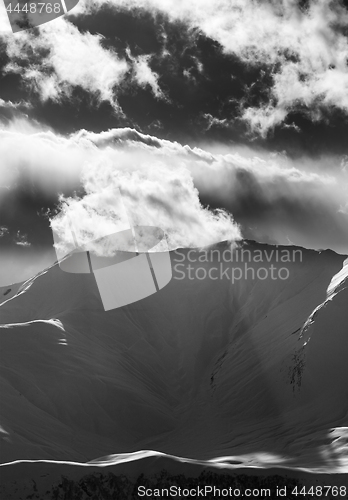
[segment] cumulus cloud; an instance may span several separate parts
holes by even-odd
[[[277,125],[283,123],[291,110],[300,109],[306,112],[314,119],[320,119],[322,108],[329,109],[337,108],[348,114],[348,42],[345,29],[348,23],[348,13],[339,0],[312,0],[306,9],[301,9],[298,2],[294,0],[265,1],[255,0],[194,0],[188,2],[177,0],[114,0],[111,4],[103,0],[81,1],[74,13],[89,13],[106,3],[112,8],[132,9],[141,8],[155,12],[164,12],[170,19],[183,21],[195,28],[199,28],[205,35],[219,42],[226,53],[234,54],[247,64],[268,66],[273,76],[273,83],[269,90],[269,102],[250,107],[246,102],[241,109],[241,116],[250,126],[251,130],[265,135]]]
[[[115,88],[123,79],[129,67],[125,59],[119,57],[113,51],[103,48],[101,44],[102,36],[98,34],[82,33],[73,25],[63,18],[59,18],[52,23],[43,24],[37,33],[33,30],[28,30],[7,38],[7,51],[10,61],[5,68],[5,71],[19,73],[27,83],[31,85],[38,93],[42,100],[58,100],[63,96],[70,96],[72,91],[76,87],[80,87],[89,92],[99,101],[109,101],[115,109],[119,109],[115,92]]]
[[[85,170],[82,179],[86,192],[82,199],[68,198],[63,199],[61,212],[52,222],[52,226],[59,235],[61,240],[72,243],[71,229],[68,224],[70,220],[73,224],[76,242],[83,247],[93,240],[125,229],[130,226],[157,226],[166,232],[170,248],[199,246],[203,246],[227,239],[233,240],[240,238],[239,229],[229,214],[222,210],[214,212],[202,207],[199,200],[199,194],[193,183],[192,177],[186,168],[180,167],[173,169],[160,159],[141,162],[140,156],[123,154],[117,158],[120,164],[136,161],[138,166],[127,170],[115,168],[114,161],[91,164]],[[103,254],[104,248],[96,247],[98,252]]]
[[[0,131],[0,153],[3,159],[0,171],[0,183],[10,190],[16,189],[19,185],[26,189],[34,187],[44,192],[71,191],[72,186],[83,189],[83,196],[61,196],[60,214],[53,218],[52,225],[64,242],[71,244],[71,232],[70,221],[77,225],[76,235],[79,245],[83,245],[93,239],[122,230],[130,225],[151,225],[159,227],[167,233],[170,248],[181,246],[201,246],[227,239],[234,240],[241,237],[238,225],[225,210],[210,211],[202,206],[190,172],[184,162],[180,165],[175,157],[169,158],[169,151],[180,151],[181,145],[164,140],[163,151],[157,154],[162,141],[138,133],[130,129],[118,130],[100,134],[94,134],[82,131],[69,137],[60,136],[50,131],[39,131],[34,127],[22,125],[21,132],[17,124],[10,130],[4,129]],[[122,195],[123,212],[119,197],[119,189]]]
[[[218,147],[194,148],[140,133],[129,128],[94,133],[82,130],[67,137],[60,136],[51,131],[42,131],[22,125],[21,132],[17,122],[11,130],[0,130],[0,154],[3,160],[0,172],[0,184],[15,190],[17,185],[39,187],[42,191],[63,192],[59,214],[52,217],[52,225],[67,246],[72,245],[71,221],[75,227],[79,246],[95,239],[122,230],[131,225],[157,225],[168,233],[170,248],[181,246],[202,246],[226,239],[237,240],[241,237],[240,225],[244,237],[283,244],[290,242],[312,248],[330,248],[343,253],[348,253],[348,215],[346,211],[348,200],[348,174],[343,168],[345,158],[329,156],[313,160],[306,158],[291,160],[284,155],[256,154],[251,150],[239,151],[227,146],[220,152]],[[73,186],[79,194],[73,196]]]
[[[257,154],[249,149],[237,153],[233,148],[225,147],[224,152],[219,152],[217,147],[211,149],[207,144],[205,149],[193,148],[147,135],[141,134],[131,129],[116,129],[98,134],[81,131],[79,137],[92,142],[105,150],[110,148],[111,157],[119,145],[126,146],[130,158],[122,163],[127,170],[127,177],[134,169],[134,165],[153,164],[163,177],[163,167],[170,168],[172,172],[177,172],[181,169],[190,173],[195,189],[198,189],[200,201],[217,208],[221,207],[226,208],[232,213],[235,220],[241,224],[243,235],[250,238],[286,244],[290,241],[311,248],[332,248],[343,253],[348,253],[348,219],[342,208],[348,203],[348,174],[341,168],[342,158],[331,156],[324,157],[314,160],[304,157],[293,161],[282,154]],[[127,193],[127,187],[123,184],[123,188]]]

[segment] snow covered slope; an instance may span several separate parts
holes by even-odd
[[[348,306],[348,266],[345,257],[330,251],[319,252],[289,247],[274,247],[245,241],[242,248],[232,252],[234,262],[224,260],[230,249],[227,242],[210,249],[172,251],[173,279],[164,289],[146,299],[115,310],[104,311],[93,274],[67,274],[55,265],[20,287],[0,289],[1,401],[0,426],[2,463],[18,460],[54,460],[103,464],[135,459],[148,450],[202,462],[260,467],[278,466],[324,472],[348,472]],[[260,269],[275,267],[275,278]],[[232,283],[232,268],[242,271]],[[285,251],[292,255],[291,261],[281,260]],[[259,273],[254,280],[250,268]]]

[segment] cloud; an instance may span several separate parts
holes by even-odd
[[[26,234],[21,233],[20,230],[18,230],[15,237],[15,244],[19,246],[26,247],[30,247],[31,245],[31,244],[28,240],[28,235]]]
[[[208,130],[213,126],[223,127],[228,126],[228,122],[227,119],[219,119],[213,116],[209,113],[204,113],[203,116],[207,121],[207,130]]]
[[[15,109],[15,110],[19,108],[29,108],[30,106],[30,104],[22,101],[18,102],[6,101],[1,98],[0,99],[0,106],[1,108],[10,109]]]
[[[227,239],[234,240],[240,238],[240,231],[232,216],[223,210],[211,211],[201,205],[198,192],[194,185],[191,173],[184,163],[180,166],[174,154],[182,149],[179,144],[144,136],[131,129],[118,130],[97,134],[82,131],[65,138],[50,131],[39,131],[36,127],[17,121],[10,130],[4,128],[0,132],[0,152],[2,159],[0,174],[0,184],[6,185],[9,190],[32,190],[53,195],[58,192],[66,192],[61,198],[60,214],[52,219],[52,225],[68,246],[71,241],[70,221],[77,221],[77,237],[80,245],[92,239],[122,230],[129,221],[135,225],[149,225],[158,226],[168,234],[170,247],[187,246],[201,246]],[[122,200],[128,215],[120,217],[119,188],[122,193]],[[69,197],[73,187],[84,194]],[[170,159],[170,150],[174,153]]]
[[[252,132],[260,134],[262,137],[266,137],[269,130],[274,129],[278,125],[282,123],[286,118],[287,114],[287,110],[281,108],[277,106],[270,104],[262,105],[258,107],[249,107],[243,111],[242,117],[248,124]]]
[[[344,205],[340,205],[338,212],[343,214],[348,215],[348,200],[347,203]]]
[[[296,244],[312,248],[330,248],[343,253],[348,253],[348,215],[345,208],[348,202],[348,174],[342,167],[346,161],[340,157],[328,156],[313,160],[303,157],[293,161],[282,154],[257,153],[250,149],[238,150],[230,146],[219,147],[206,144],[204,148],[194,148],[140,133],[130,128],[117,129],[96,133],[83,130],[66,137],[49,130],[43,131],[35,127],[16,122],[8,129],[0,130],[0,154],[3,159],[0,170],[0,183],[12,190],[19,189],[54,194],[61,192],[60,213],[52,218],[52,225],[69,247],[72,242],[70,222],[76,225],[79,245],[121,230],[130,224],[159,226],[168,233],[171,248],[182,246],[202,246],[226,239],[237,240],[242,236],[249,238],[286,244],[291,240]]]
[[[116,15],[123,8],[137,16],[142,8],[154,14],[163,13],[173,22],[182,22],[189,26],[192,40],[200,33],[220,43],[225,54],[232,54],[248,67],[263,68],[268,77],[265,82],[258,81],[259,100],[257,104],[246,95],[239,102],[239,107],[224,124],[208,116],[208,126],[219,125],[228,127],[229,123],[238,119],[247,124],[251,131],[264,137],[277,126],[291,126],[287,121],[291,112],[301,112],[314,121],[322,120],[327,113],[338,110],[348,115],[348,42],[346,28],[348,21],[348,12],[340,0],[314,0],[308,3],[308,7],[301,9],[297,0],[232,0],[192,0],[188,3],[176,0],[85,0],[81,0],[70,15],[43,25],[37,29],[6,36],[7,51],[10,61],[5,71],[19,73],[29,86],[38,93],[43,101],[56,100],[71,96],[74,89],[79,87],[90,93],[97,105],[104,101],[109,102],[116,112],[122,115],[117,99],[118,90],[131,82],[144,88],[148,86],[157,99],[170,100],[158,83],[163,76],[153,70],[150,65],[153,54],[132,55],[128,50],[128,58],[118,55],[114,49],[105,47],[115,45],[98,33],[81,32],[70,21],[102,8],[110,10],[110,15]],[[195,73],[204,74],[204,68],[197,58],[191,57],[195,71],[186,67],[184,74],[191,85],[196,83]],[[166,58],[168,53],[164,42],[161,55],[156,55],[157,60]],[[165,41],[165,33],[157,34]]]
[[[9,232],[8,228],[5,226],[0,226],[0,238],[8,234]]]
[[[61,17],[52,23],[44,24],[38,31],[28,30],[7,38],[7,53],[10,59],[4,70],[6,72],[18,73],[37,92],[43,101],[50,99],[54,101],[58,100],[63,96],[71,96],[73,88],[80,87],[89,92],[98,102],[109,101],[115,109],[119,111],[115,89],[123,79],[129,68],[128,64],[125,59],[119,58],[115,52],[102,47],[102,36],[98,34],[82,33],[73,25]]]
[[[180,163],[177,158],[168,156],[169,151],[175,151],[175,147],[164,147],[160,154],[156,147],[147,145],[146,141],[137,143],[134,140],[127,142],[127,129],[125,137],[120,140],[120,131],[116,131],[117,143],[111,147],[106,145],[106,135],[109,135],[109,145],[113,144],[112,132],[101,136],[103,148],[100,152],[100,158],[85,165],[82,175],[82,182],[85,192],[83,197],[62,198],[60,214],[51,221],[52,226],[68,247],[72,242],[70,220],[75,228],[75,236],[79,245],[84,245],[107,234],[111,234],[132,226],[142,226],[147,225],[159,227],[167,233],[169,248],[203,246],[227,239],[232,240],[241,239],[240,231],[232,216],[222,209],[214,211],[202,207],[199,198],[199,193],[194,184],[192,176],[184,162]],[[92,134],[90,138],[96,145],[96,134]],[[85,141],[89,139],[89,134],[85,133],[82,137]],[[99,253],[103,253],[103,248],[99,248]],[[116,146],[121,143],[122,148]]]
[[[87,244],[92,240],[120,231],[128,227],[128,220],[131,226],[157,226],[167,233],[170,248],[204,246],[226,239],[233,240],[240,238],[240,231],[230,215],[223,210],[213,212],[205,208],[200,204],[198,191],[194,186],[190,172],[184,167],[172,169],[164,162],[157,160],[141,162],[141,156],[123,154],[119,159],[124,162],[137,161],[137,168],[130,170],[116,169],[113,161],[90,165],[83,174],[83,182],[86,192],[83,198],[64,198],[60,215],[53,219],[52,226],[59,234],[61,239],[69,244],[72,243],[71,231],[68,221],[72,221],[77,242],[82,246]],[[99,249],[99,253],[103,253],[103,248]],[[123,196],[119,198],[119,190]]]
[[[90,153],[88,146],[82,148],[72,140],[70,141],[48,129],[44,130],[39,125],[22,119],[12,121],[9,125],[0,127],[0,186],[11,189],[31,190],[35,187],[39,194],[49,196],[61,191],[67,191],[78,184],[81,171],[83,164],[87,159]]]
[[[117,148],[121,146],[127,149],[129,156],[123,163],[131,180],[135,165],[153,165],[163,177],[163,168],[169,169],[171,175],[181,169],[190,174],[201,201],[214,207],[227,209],[241,226],[244,237],[273,241],[285,244],[290,240],[297,244],[312,248],[332,248],[343,253],[348,252],[348,217],[341,209],[348,201],[348,177],[341,165],[343,161],[341,157],[325,156],[314,160],[304,157],[293,160],[287,158],[285,154],[270,154],[258,152],[245,148],[238,153],[235,148],[225,146],[223,153],[219,152],[219,147],[192,148],[173,142],[142,134],[130,129],[116,129],[98,134],[81,131],[79,137],[92,142],[102,148]],[[165,195],[160,200],[165,208]],[[127,193],[127,186],[123,184],[123,188]]]
[[[348,155],[345,155],[342,160],[341,162],[341,166],[342,172],[345,172],[343,173],[348,174]]]
[[[290,240],[299,245],[310,248],[331,248],[342,253],[348,253],[348,216],[341,210],[348,202],[348,177],[341,174],[338,167],[340,159],[333,157],[323,157],[315,162],[303,157],[295,161],[286,158],[276,157],[244,159],[234,154],[220,157],[210,167],[210,175],[195,181],[202,200],[208,202],[213,206],[223,206],[233,213],[235,220],[240,223],[244,237],[261,241],[268,240],[284,244]],[[220,173],[214,175],[216,168]],[[337,168],[332,168],[336,162]]]
[[[97,105],[104,101],[109,102],[117,113],[123,115],[117,100],[118,91],[122,84],[131,82],[143,88],[149,87],[156,98],[167,100],[158,83],[159,75],[150,68],[151,54],[132,56],[130,49],[126,50],[127,58],[118,56],[114,49],[108,49],[103,46],[103,36],[99,34],[92,34],[87,31],[83,33],[65,18],[61,18],[52,23],[48,23],[41,26],[36,30],[29,30],[5,37],[7,54],[10,60],[8,64],[3,68],[4,73],[18,73],[30,88],[37,93],[42,101],[59,101],[64,97],[70,98],[74,89],[79,87],[90,93]],[[13,108],[20,105],[0,100],[0,105]]]
[[[348,114],[348,42],[345,30],[348,22],[348,12],[339,0],[312,0],[306,9],[300,7],[298,2],[294,0],[265,1],[255,0],[193,0],[189,2],[174,0],[114,0],[111,4],[105,0],[81,1],[74,11],[74,15],[90,13],[106,4],[112,9],[145,9],[155,14],[159,12],[165,13],[173,21],[182,21],[194,28],[198,28],[207,36],[219,42],[226,53],[235,55],[247,65],[266,66],[272,77],[272,84],[268,91],[268,102],[263,102],[256,106],[248,104],[247,100],[241,104],[241,117],[249,125],[252,132],[257,132],[264,136],[276,126],[282,124],[292,110],[300,110],[306,113],[314,120],[321,119],[323,109],[328,110],[338,109]]]
[[[28,240],[28,235],[25,233],[23,233],[19,230],[17,230],[15,234],[14,239],[15,244],[20,246],[27,247],[31,246],[31,244]],[[0,238],[10,235],[10,231],[8,227],[6,226],[0,226]]]
[[[141,87],[145,88],[146,86],[150,87],[155,97],[161,99],[167,99],[160,88],[158,81],[159,75],[150,68],[149,62],[151,58],[151,55],[142,55],[135,57],[132,56],[130,50],[127,50],[127,54],[131,61],[132,61],[133,73],[134,74],[133,78],[137,84]]]

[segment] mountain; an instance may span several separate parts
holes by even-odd
[[[294,247],[274,246],[245,241],[234,249],[228,241],[205,249],[179,249],[171,254],[173,278],[162,290],[140,301],[104,312],[94,274],[66,274],[57,263],[23,284],[0,288],[1,382],[1,464],[19,460],[48,460],[106,465],[151,456],[152,450],[178,459],[235,467],[281,467],[318,472],[348,472],[348,386],[348,258],[330,251],[317,251]]]

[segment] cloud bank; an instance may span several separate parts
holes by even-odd
[[[115,129],[96,134],[84,130],[66,137],[60,136],[51,131],[42,131],[22,125],[21,131],[17,121],[12,130],[4,129],[0,131],[0,154],[3,160],[0,172],[0,184],[10,190],[34,188],[44,194],[63,193],[59,213],[53,217],[51,224],[67,244],[72,244],[70,221],[78,222],[78,243],[82,245],[93,239],[124,229],[126,224],[158,226],[168,233],[170,248],[203,246],[224,240],[238,240],[241,236],[274,243],[303,245],[312,248],[330,248],[343,253],[348,253],[348,215],[346,209],[348,201],[348,176],[343,158],[325,157],[315,161],[305,158],[290,160],[284,155],[256,155],[250,151],[245,154],[226,147],[223,153],[214,150],[194,148],[140,133],[131,128]],[[121,205],[119,191],[123,195]],[[326,174],[329,165],[331,174]],[[74,188],[78,194],[71,194]]]
[[[41,132],[32,127],[23,125],[20,132],[18,121],[14,127],[17,131],[4,129],[0,131],[0,154],[3,160],[0,170],[0,184],[10,190],[21,189],[27,190],[35,189],[41,197],[61,192],[71,192],[72,188],[83,189],[83,196],[61,196],[60,214],[53,218],[52,225],[69,246],[71,242],[70,221],[74,221],[79,245],[84,245],[91,240],[125,229],[125,224],[158,226],[167,233],[170,248],[181,246],[202,246],[226,239],[235,240],[241,237],[238,225],[225,210],[210,211],[202,206],[191,173],[184,163],[166,160],[166,155],[156,155],[157,147],[151,146],[144,150],[145,144],[135,143],[139,148],[126,143],[128,134],[137,137],[137,133],[129,129],[97,135],[82,131],[69,137],[62,137],[50,131]],[[120,209],[119,189],[122,193],[122,200],[127,212],[127,221]],[[156,143],[156,137],[148,140]],[[173,145],[174,150],[181,147]]]

